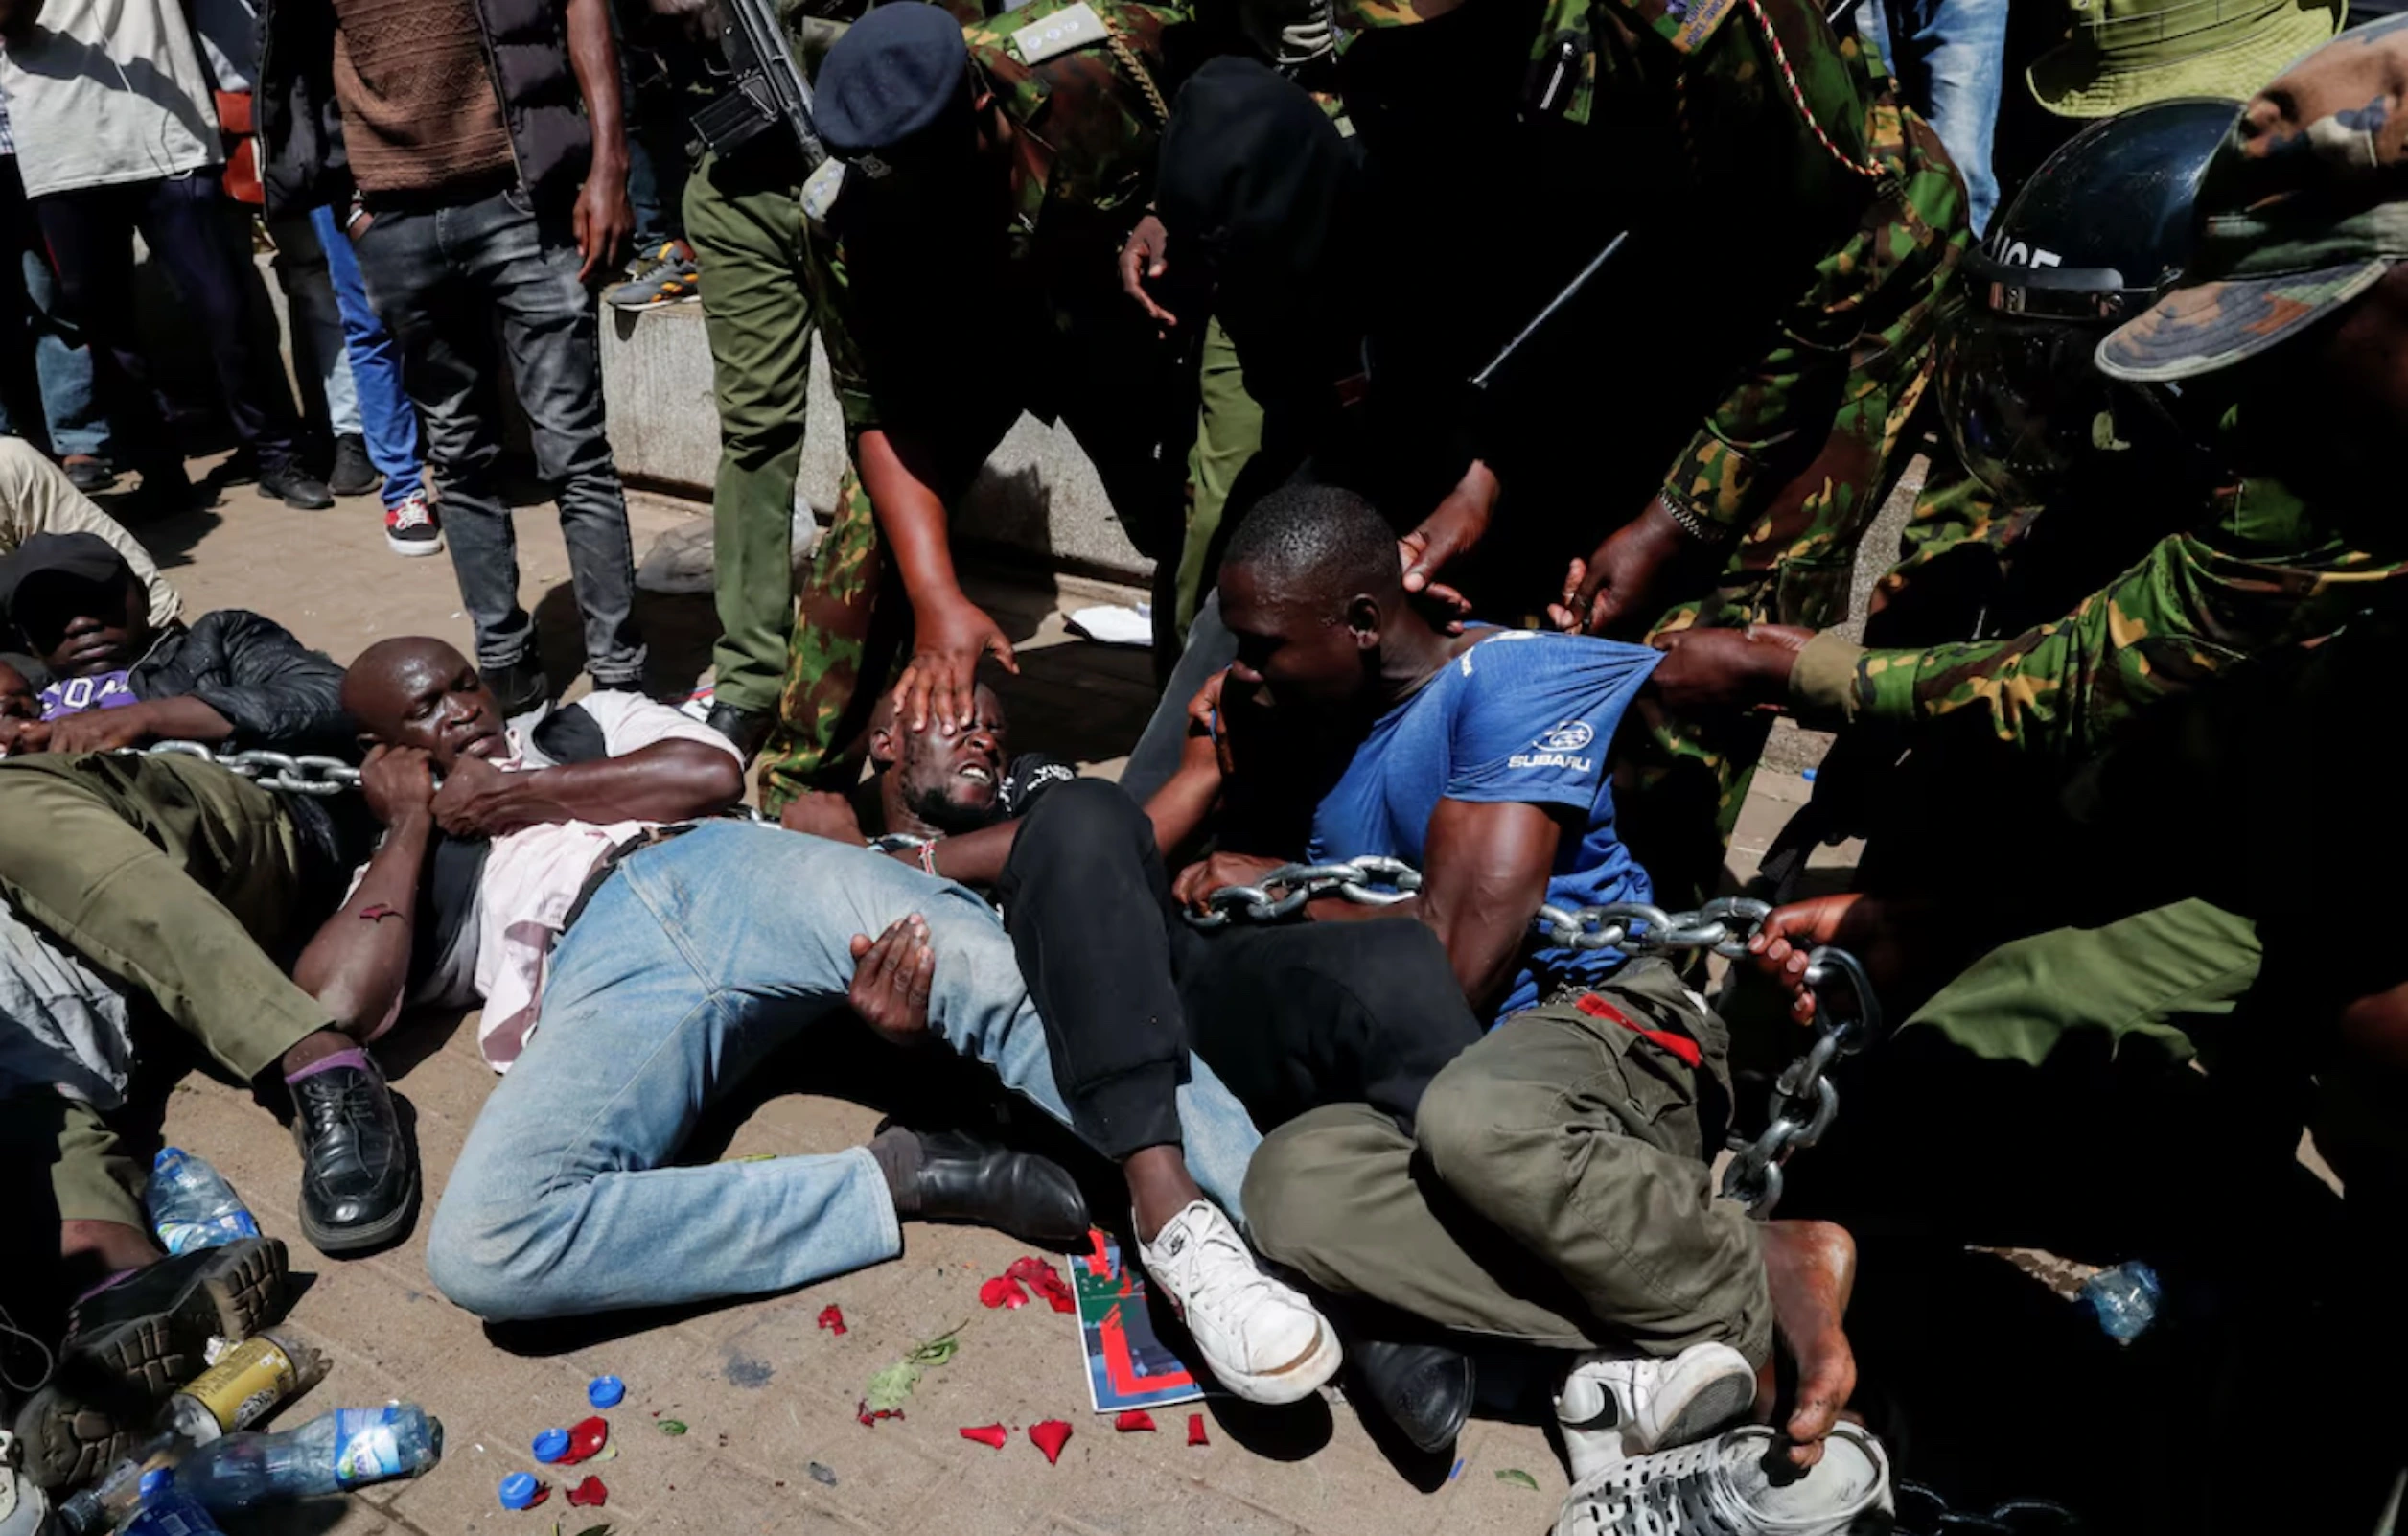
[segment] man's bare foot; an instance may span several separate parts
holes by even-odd
[[[1856,1250],[1852,1235],[1836,1223],[1809,1221],[1773,1221],[1763,1226],[1762,1246],[1777,1334],[1798,1364],[1795,1402],[1783,1429],[1791,1440],[1790,1460],[1800,1469],[1812,1467],[1821,1458],[1823,1441],[1852,1395],[1857,1381],[1853,1353],[1842,1325],[1855,1276]],[[1757,1417],[1768,1422],[1776,1408],[1773,1365],[1768,1361],[1759,1374]]]

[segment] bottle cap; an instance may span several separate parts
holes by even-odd
[[[615,1407],[623,1401],[626,1390],[624,1381],[614,1375],[605,1375],[596,1378],[589,1384],[588,1394],[590,1404],[596,1408],[606,1409]]]
[[[172,1487],[174,1482],[173,1469],[162,1467],[152,1469],[145,1473],[138,1483],[138,1497],[145,1501],[152,1500]]]
[[[498,1490],[500,1505],[506,1510],[522,1510],[531,1506],[537,1499],[542,1485],[532,1474],[521,1471],[510,1474],[501,1480]]]
[[[570,1437],[567,1429],[551,1428],[542,1431],[532,1441],[532,1450],[535,1459],[543,1463],[553,1463],[568,1453],[570,1446]]]

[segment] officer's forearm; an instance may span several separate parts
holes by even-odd
[[[906,462],[903,451],[883,430],[861,432],[856,450],[859,472],[877,524],[915,611],[924,614],[963,599],[950,556],[948,517],[941,497]]]

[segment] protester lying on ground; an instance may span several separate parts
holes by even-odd
[[[1193,1070],[1165,928],[1182,936],[1146,815],[1112,783],[1081,780],[1034,753],[1012,758],[1002,703],[982,685],[968,729],[941,717],[915,732],[900,716],[900,689],[881,700],[868,734],[880,847],[900,861],[992,894],[1000,905],[1026,987],[1044,1026],[1054,1083],[1080,1138],[1123,1167],[1143,1258],[1224,1385],[1255,1402],[1289,1403],[1310,1392],[1336,1371],[1340,1353],[1331,1324],[1293,1290],[1262,1274],[1244,1240],[1187,1166],[1189,1132],[1246,1121],[1218,1081]],[[1258,950],[1240,943],[1217,946],[1216,961],[1275,953],[1280,967],[1195,964],[1187,973],[1228,1029],[1275,1012],[1301,1041],[1309,1022],[1360,1056],[1374,1055],[1369,1011],[1353,990],[1321,975],[1301,946],[1272,943]],[[1354,943],[1343,958],[1361,958],[1354,984],[1402,1008],[1415,984],[1448,992],[1444,961],[1409,946]],[[859,844],[863,832],[845,798],[819,791],[790,801],[780,818],[787,827]],[[1305,1059],[1316,1054],[1273,1031],[1274,1053]],[[1468,1021],[1429,1069],[1477,1035]],[[1249,1043],[1266,1036],[1250,1021]]]
[[[1504,1022],[1434,1074],[1405,1128],[1387,1105],[1325,1105],[1274,1132],[1248,1177],[1262,1251],[1337,1294],[1383,1302],[1447,1327],[1583,1351],[1560,1400],[1576,1476],[1609,1482],[1625,1459],[1694,1441],[1745,1412],[1770,1373],[1776,1322],[1801,1356],[1806,1387],[1789,1429],[1811,1462],[1844,1405],[1853,1371],[1839,1317],[1854,1258],[1843,1231],[1786,1223],[1760,1230],[1738,1205],[1712,1199],[1707,1173],[1729,1100],[1725,1031],[1664,962],[1557,947],[1532,935],[1541,901],[1574,907],[1647,897],[1647,879],[1618,845],[1602,748],[1656,660],[1643,649],[1593,639],[1479,628],[1442,635],[1407,604],[1390,526],[1369,504],[1344,491],[1289,487],[1265,497],[1233,537],[1221,576],[1222,610],[1240,650],[1208,719],[1216,744],[1158,796],[1211,803],[1222,851],[1182,872],[1174,890],[1198,911],[1220,887],[1254,883],[1284,858],[1401,857],[1424,873],[1421,893],[1357,928],[1428,930],[1443,941],[1457,998]],[[1855,1438],[1826,1480],[1856,1498],[1879,1457]],[[1366,909],[1328,897],[1304,909],[1312,923],[1364,917]]]
[[[845,1154],[682,1168],[670,1166],[701,1105],[728,1091],[778,1046],[849,999],[858,928],[811,920],[857,903],[835,889],[862,873],[820,863],[834,845],[721,817],[743,788],[738,750],[706,726],[642,698],[604,693],[549,713],[520,736],[464,657],[438,640],[381,641],[353,663],[344,697],[381,751],[444,776],[405,813],[300,967],[360,1017],[393,1012],[407,998],[486,999],[488,1059],[510,1070],[474,1126],[429,1232],[428,1269],[449,1297],[490,1320],[553,1316],[781,1290],[899,1253],[898,1215],[986,1220],[1067,1247],[1084,1237],[1087,1211],[1073,1179],[1050,1161],[953,1135],[922,1137],[898,1128]],[[867,940],[861,1007],[910,1034],[910,987],[926,935],[899,904]],[[967,1027],[984,1055],[1009,1044],[1009,1012]],[[900,869],[856,850],[872,872]]]
[[[0,437],[0,555],[5,555],[36,534],[83,532],[99,536],[120,554],[142,582],[149,596],[148,618],[153,629],[163,629],[175,619],[182,606],[179,594],[159,573],[149,554],[127,531],[75,487],[65,472],[22,438]]]
[[[277,960],[335,900],[369,838],[364,806],[266,787],[195,756],[110,751],[172,739],[301,755],[347,752],[352,733],[339,706],[340,669],[268,619],[242,611],[208,612],[190,626],[151,627],[144,589],[123,558],[94,534],[40,534],[0,562],[0,609],[49,668],[44,722],[23,727],[16,755],[0,763],[0,888],[13,913],[76,966],[64,989],[86,999],[122,989],[195,1036],[239,1080],[285,1082],[303,1165],[298,1202],[304,1233],[325,1252],[351,1252],[387,1241],[404,1228],[417,1176],[382,1080],[361,1044],[285,975]],[[203,1288],[214,1297],[266,1282],[256,1252],[226,1272],[183,1265],[168,1277],[99,1289],[158,1264],[137,1195],[143,1183],[111,1125],[133,1052],[124,1039],[94,1051],[102,1091],[58,1092],[95,1076],[84,1052],[8,1053],[11,1129],[47,1141],[65,1284],[87,1293],[54,1385],[26,1408],[18,1426],[45,1481],[97,1470],[155,1416],[158,1398],[182,1379],[161,1363],[199,1344],[156,1322]],[[95,1380],[145,1383],[141,1408],[79,1396]]]

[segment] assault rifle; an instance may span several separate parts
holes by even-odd
[[[774,0],[715,0],[721,25],[720,41],[734,80],[729,90],[692,118],[693,127],[707,146],[724,157],[782,124],[791,133],[803,154],[806,172],[814,170],[828,157],[815,127],[812,90],[789,45]]]

